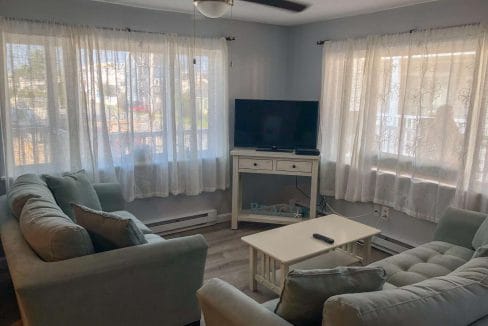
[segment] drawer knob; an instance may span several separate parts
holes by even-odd
[[[293,163],[292,168],[296,168],[296,165],[294,164]]]
[[[255,166],[259,165],[257,163],[253,163],[254,167]]]

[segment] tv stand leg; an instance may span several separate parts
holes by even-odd
[[[319,162],[317,161],[313,161],[312,170],[311,184],[310,199],[310,212],[309,214],[310,218],[316,218],[317,206],[317,196],[318,184]]]
[[[235,231],[238,227],[238,216],[241,209],[241,194],[240,177],[238,169],[238,159],[235,155],[233,158],[233,167],[232,190],[232,207],[231,228]]]

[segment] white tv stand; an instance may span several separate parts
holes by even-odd
[[[257,151],[253,149],[241,149],[237,148],[231,151],[231,155],[233,158],[233,174],[232,197],[232,229],[238,229],[238,221],[245,221],[278,224],[289,224],[299,222],[301,219],[287,217],[268,215],[259,215],[242,212],[242,192],[241,173],[267,174],[282,175],[307,176],[311,178],[310,205],[310,218],[316,218],[317,192],[318,182],[319,156],[313,156],[297,155],[293,153]]]

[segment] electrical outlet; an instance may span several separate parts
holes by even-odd
[[[380,217],[380,209],[376,207],[375,207],[373,211],[373,216],[378,217]]]
[[[381,209],[380,214],[380,218],[384,220],[388,220],[389,216],[389,207],[383,206]]]

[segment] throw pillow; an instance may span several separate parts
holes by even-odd
[[[386,274],[383,268],[379,267],[340,267],[332,269],[293,270],[288,274],[282,291],[278,305],[276,306],[275,313],[294,325],[321,325],[323,310],[323,305],[328,298],[338,294],[366,292],[381,290],[386,279]]]
[[[486,218],[482,224],[480,226],[474,236],[472,242],[473,248],[477,249],[482,246],[488,244],[488,218]]]
[[[122,218],[132,219],[136,225],[141,231],[144,235],[149,234],[153,234],[153,232],[142,222],[138,219],[131,213],[127,211],[115,211],[111,212],[111,213],[116,215]]]
[[[20,217],[22,210],[28,199],[36,197],[41,197],[51,201],[55,203],[53,195],[47,186],[46,182],[43,181],[38,175],[34,174],[25,174],[18,177],[8,192],[8,202],[10,209],[12,213],[16,218]]]
[[[43,176],[49,188],[52,192],[58,204],[65,214],[69,216],[75,222],[75,217],[71,207],[71,203],[79,204],[97,210],[101,210],[101,204],[97,194],[93,186],[88,179],[84,170],[73,173],[66,173],[59,177],[48,175]]]
[[[100,252],[109,250],[148,243],[143,234],[132,219],[115,214],[94,210],[83,205],[72,204],[77,223],[86,228],[90,235],[96,250]]]
[[[45,261],[57,261],[93,254],[94,250],[92,242],[88,233],[84,228],[71,221],[61,210],[56,203],[43,198],[29,198],[22,210],[19,221],[21,231],[25,239],[36,253]]]

